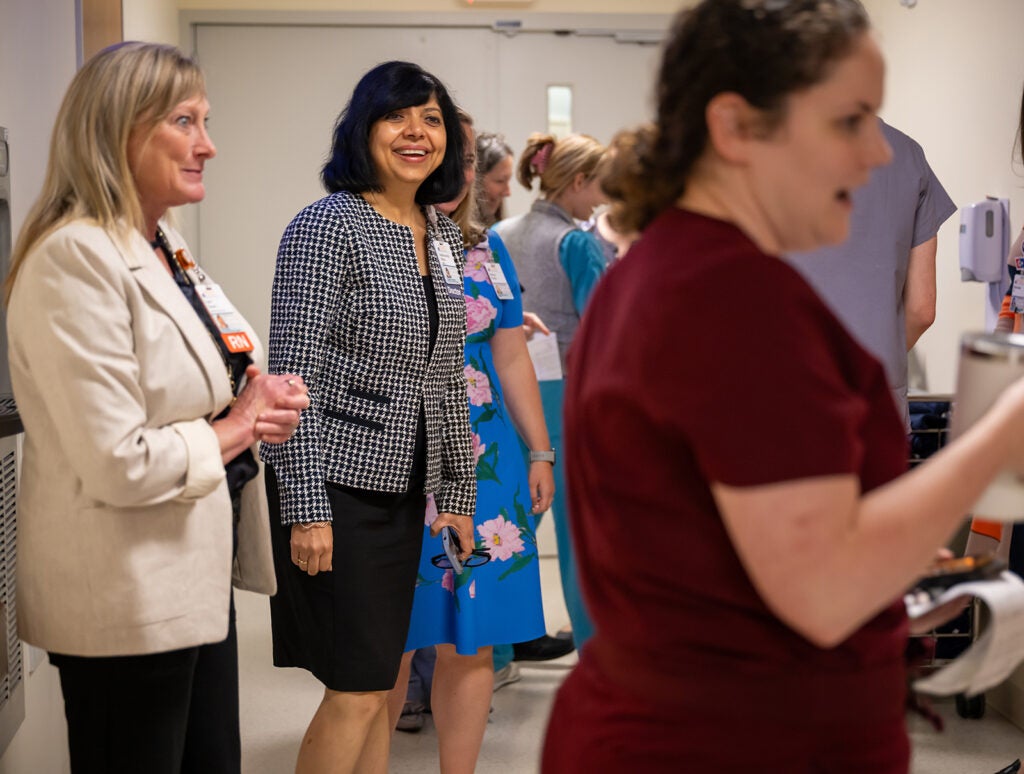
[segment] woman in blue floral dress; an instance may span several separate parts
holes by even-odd
[[[395,692],[397,709],[405,698],[410,658],[415,649],[437,645],[437,662],[433,681],[431,705],[439,740],[442,773],[473,772],[486,727],[493,684],[492,645],[530,640],[545,633],[534,519],[549,507],[554,491],[552,463],[544,461],[527,464],[519,436],[533,452],[551,450],[538,387],[526,346],[518,278],[507,250],[496,235],[475,224],[473,196],[465,196],[471,190],[475,158],[467,158],[467,184],[459,200],[437,207],[458,222],[466,240],[464,291],[467,310],[465,365],[478,488],[474,521],[477,555],[459,576],[449,568],[436,566],[432,559],[443,554],[442,541],[429,530],[437,512],[428,498],[422,554],[405,657]],[[471,123],[464,117],[468,150],[473,147]]]

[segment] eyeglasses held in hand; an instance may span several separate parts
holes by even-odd
[[[466,567],[473,567],[480,566],[489,562],[491,558],[490,553],[485,549],[474,549],[468,558],[461,564]],[[452,569],[452,564],[447,555],[443,553],[431,557],[431,562],[434,566],[440,569]]]
[[[460,556],[462,549],[458,534],[452,526],[446,525],[441,530],[441,536],[444,553],[432,557],[431,562],[440,569],[450,569],[457,575],[461,575],[465,567],[473,567],[482,565],[490,561],[490,554],[484,549],[474,549],[466,560],[462,560]]]

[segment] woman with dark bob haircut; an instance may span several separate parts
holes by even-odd
[[[611,268],[596,290],[573,343],[565,401],[567,479],[580,582],[596,631],[555,699],[545,746],[542,771],[745,772],[907,774],[911,754],[904,723],[906,615],[901,596],[922,575],[999,469],[1024,461],[1024,382],[1007,389],[984,418],[924,464],[906,474],[906,436],[881,364],[860,347],[797,272],[778,256],[844,240],[848,232],[852,191],[892,157],[876,114],[882,101],[884,64],[858,0],[703,0],[678,16],[663,57],[655,129],[620,147],[605,188],[619,200],[624,227],[643,229],[628,258]],[[727,303],[740,282],[757,302],[741,316]]]
[[[349,104],[340,116],[334,131],[332,153],[322,171],[321,181],[328,192],[349,191],[353,193],[381,192],[381,181],[366,141],[375,122],[393,110],[411,105],[422,105],[432,96],[436,97],[445,127],[460,127],[457,110],[441,82],[414,63],[390,62],[370,70],[358,83]],[[436,204],[449,201],[460,194],[464,179],[462,161],[465,151],[461,129],[448,137],[449,150],[440,166],[427,177],[416,191],[415,200],[420,205]]]
[[[458,227],[432,206],[456,197],[463,184],[463,134],[455,108],[442,83],[413,63],[389,62],[372,69],[360,81],[335,127],[332,154],[321,175],[329,195],[302,210],[286,229],[280,245],[272,294],[269,358],[270,370],[299,374],[306,380],[312,404],[291,441],[278,447],[264,446],[278,588],[271,605],[275,666],[307,668],[325,685],[325,695],[305,734],[298,757],[296,772],[386,772],[390,734],[385,700],[396,679],[407,634],[419,560],[427,493],[433,494],[439,511],[433,533],[447,526],[456,533],[467,557],[474,544],[475,469],[463,366],[466,313],[460,264],[462,240]]]

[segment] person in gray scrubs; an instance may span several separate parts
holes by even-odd
[[[857,340],[884,364],[894,398],[909,428],[907,397],[907,354],[935,317],[935,262],[938,229],[957,209],[928,164],[920,144],[898,130],[881,121],[883,133],[894,154],[891,164],[874,169],[869,183],[854,191],[849,238],[841,245],[788,255],[790,261],[804,276]]]

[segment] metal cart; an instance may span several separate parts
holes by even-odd
[[[942,448],[948,440],[952,401],[952,395],[918,395],[909,397],[911,426],[909,450],[909,466],[914,467]],[[956,658],[968,648],[976,637],[981,606],[975,599],[957,618],[926,634],[919,636],[934,639],[934,648],[931,657],[919,667],[926,670],[939,668]],[[955,698],[958,716],[965,718],[982,718],[985,712],[985,694],[971,697],[959,693]]]

